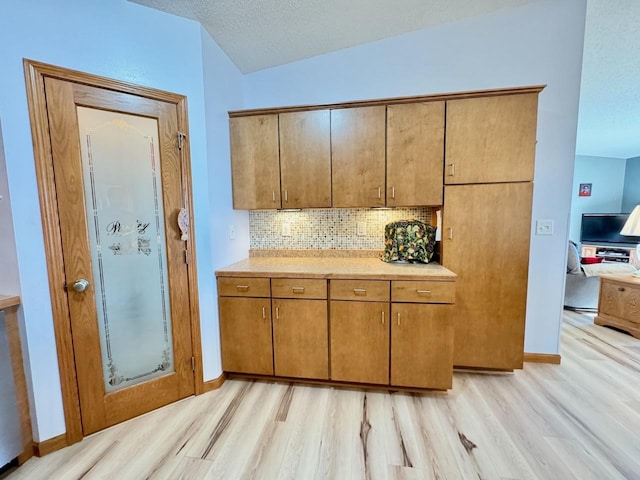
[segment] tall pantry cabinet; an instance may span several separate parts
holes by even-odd
[[[449,100],[446,109],[445,176],[442,246],[443,265],[458,274],[455,323],[454,362],[455,366],[507,370],[523,367],[523,356],[534,165],[536,134],[538,92],[531,93]]]

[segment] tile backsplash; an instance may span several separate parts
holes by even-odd
[[[313,209],[297,211],[258,210],[249,212],[250,249],[341,249],[384,250],[384,226],[391,221],[416,219],[431,225],[432,207],[418,207],[413,208],[377,209],[364,208],[352,209]],[[365,227],[365,236],[357,236],[358,223]],[[283,231],[291,235],[283,237]]]

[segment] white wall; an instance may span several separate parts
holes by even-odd
[[[205,88],[205,111],[207,123],[206,132],[208,148],[210,220],[212,227],[211,249],[198,249],[199,263],[203,261],[202,255],[208,256],[206,263],[213,266],[203,273],[208,277],[207,283],[213,286],[213,297],[207,293],[206,299],[202,298],[203,279],[199,283],[201,294],[201,302],[210,301],[209,309],[213,313],[206,318],[202,317],[202,340],[209,347],[203,350],[205,380],[215,378],[221,374],[220,346],[216,297],[217,293],[213,271],[248,256],[249,244],[249,230],[248,211],[233,211],[232,206],[230,151],[228,120],[228,111],[243,109],[244,78],[237,68],[204,30],[202,30],[202,47]],[[229,238],[229,226],[235,227],[235,240]]]
[[[548,85],[540,95],[533,210],[533,219],[555,219],[555,231],[553,236],[532,236],[531,245],[525,351],[540,353],[558,353],[559,339],[572,181],[586,4],[585,0],[551,0],[423,30],[254,73],[247,76],[246,108],[335,102],[363,99],[542,84]]]
[[[227,104],[219,98],[205,98],[205,81],[212,83],[214,78],[222,77],[213,87],[227,80],[231,83],[239,82],[237,71],[210,45],[197,23],[120,0],[103,1],[63,0],[49,1],[23,0],[9,4],[3,1],[0,5],[0,110],[14,222],[27,342],[27,352],[31,365],[32,411],[35,439],[41,441],[61,434],[65,431],[45,257],[22,62],[23,57],[186,95],[188,99],[193,187],[200,296],[200,312],[203,323],[206,379],[219,376],[220,370],[215,341],[209,338],[216,318],[215,293],[211,247],[218,242],[211,237],[210,226],[214,214],[229,215],[230,200],[222,200],[212,208],[210,203],[209,174],[214,180],[214,186],[231,184],[226,170],[217,171],[217,162],[226,155],[226,150],[215,137],[207,144],[207,134],[219,129],[220,117]],[[238,91],[226,88],[220,96],[234,95],[233,105],[239,104]],[[216,127],[205,129],[205,118],[210,118]],[[207,50],[207,60],[203,66],[202,48]],[[213,160],[212,172],[208,172],[207,163]]]
[[[572,199],[571,211],[570,234],[569,238],[575,242],[579,242],[580,237],[582,213],[620,213],[622,206],[623,189],[625,178],[626,160],[622,159],[588,156],[576,156],[573,183],[571,195]],[[578,197],[579,187],[581,183],[592,183],[591,197]]]
[[[640,157],[628,158],[626,164],[624,186],[621,211],[625,213],[630,213],[636,205],[640,205]]]

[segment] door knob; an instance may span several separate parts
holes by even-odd
[[[89,286],[91,284],[85,279],[80,279],[73,283],[72,287],[74,291],[78,292],[82,292],[86,290]]]

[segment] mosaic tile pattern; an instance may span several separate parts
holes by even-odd
[[[249,211],[250,249],[329,249],[384,250],[384,226],[391,221],[416,219],[431,224],[432,207],[376,209],[365,208],[355,209],[312,209],[293,212],[271,210]],[[357,236],[357,225],[360,223],[364,224],[366,235]],[[291,236],[282,236],[284,224],[288,224]]]

